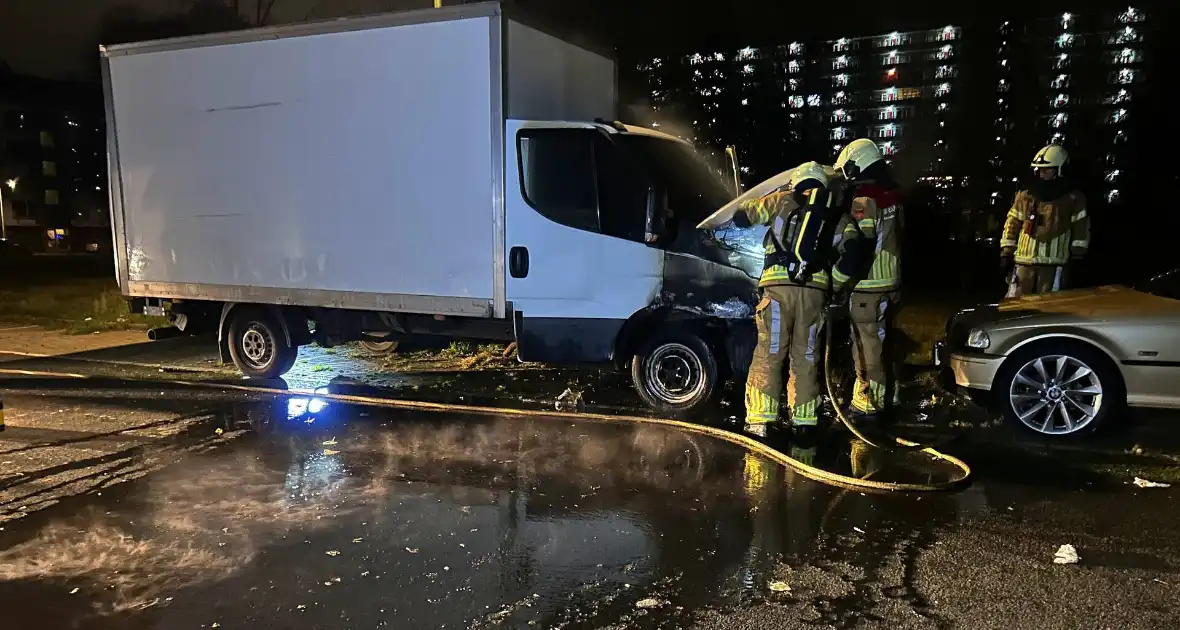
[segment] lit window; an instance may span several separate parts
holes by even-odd
[[[1114,203],[1118,201],[1120,197],[1120,191],[1117,189],[1110,189],[1106,194],[1106,201],[1109,203]]]
[[[945,26],[942,30],[938,37],[942,40],[952,40],[955,38],[956,34],[955,28],[952,26]]]
[[[1056,46],[1060,48],[1068,48],[1072,46],[1074,38],[1072,34],[1067,33],[1059,36],[1056,40]]]
[[[660,68],[662,65],[662,59],[657,57],[658,58],[653,58],[651,61],[651,66],[654,68]]]
[[[935,96],[938,97],[946,96],[951,91],[951,87],[949,83],[942,83],[936,88],[935,92]]]
[[[1107,171],[1104,178],[1107,183],[1116,183],[1121,174],[1120,169],[1112,169],[1114,170]]]
[[[900,58],[898,53],[896,51],[892,51],[883,56],[882,65],[893,65],[898,63]]]
[[[897,100],[897,88],[887,88],[881,95],[881,101],[893,101]]]
[[[39,135],[40,143],[41,147],[49,148],[54,147],[54,138],[52,133],[48,131],[41,131]]]
[[[726,60],[724,54],[719,52],[718,53],[714,53],[713,57],[714,61],[722,62]]]
[[[789,46],[789,50],[790,54],[795,55],[803,54],[802,53],[804,49],[802,44],[798,42],[792,42]]]
[[[891,68],[886,71],[886,79],[891,81],[897,78],[897,68]]]
[[[688,62],[692,65],[699,65],[704,63],[704,58],[700,53],[695,53],[687,57]]]
[[[1063,107],[1069,104],[1069,96],[1065,94],[1058,94],[1051,100],[1051,104],[1055,107]]]
[[[898,149],[894,142],[885,142],[878,145],[883,155],[893,155],[897,153]]]
[[[1135,29],[1130,26],[1127,26],[1115,36],[1114,43],[1119,44],[1134,42],[1138,41],[1139,37]]]
[[[1117,73],[1116,82],[1120,84],[1129,84],[1135,81],[1136,75],[1136,71],[1132,69],[1124,68]]]
[[[790,91],[797,91],[801,86],[801,81],[796,78],[790,78],[788,84]]]
[[[879,110],[878,117],[879,120],[894,120],[897,118],[897,114],[898,110],[896,106],[890,106],[886,107]]]
[[[747,60],[755,58],[755,49],[750,47],[746,47],[739,51],[736,58],[739,60]]]
[[[1120,130],[1116,132],[1113,140],[1115,144],[1121,144],[1125,142],[1127,137],[1125,131]]]
[[[1110,119],[1111,123],[1119,123],[1123,122],[1127,119],[1128,115],[1128,110],[1120,108],[1111,114]]]
[[[841,140],[846,139],[849,135],[849,130],[845,127],[836,127],[831,130],[830,135],[830,140]]]
[[[838,91],[833,97],[832,103],[837,105],[848,104],[851,100],[847,93],[843,91]]]
[[[747,64],[742,67],[742,73],[748,75],[754,73],[754,66],[750,64]]]
[[[1059,74],[1051,83],[1052,87],[1056,89],[1062,89],[1067,88],[1070,84],[1070,80],[1069,75],[1065,74]]]
[[[1117,93],[1110,95],[1107,100],[1112,104],[1120,104],[1129,102],[1130,98],[1129,92],[1125,89],[1120,89]]]
[[[1119,20],[1124,23],[1133,23],[1142,21],[1143,18],[1142,13],[1133,8],[1129,8],[1119,15]]]
[[[936,78],[941,79],[945,79],[954,77],[954,70],[952,66],[944,65],[940,65],[936,70]]]
[[[44,190],[44,203],[47,205],[58,205],[60,202],[59,191],[51,189]]]
[[[891,123],[883,126],[878,129],[878,137],[885,138],[894,138],[897,134],[897,126]]]
[[[799,61],[795,60],[791,60],[788,64],[788,72],[792,74],[798,74],[801,70],[801,65]]]
[[[901,44],[902,42],[901,34],[895,31],[886,36],[883,40],[882,43],[883,46],[896,46]]]
[[[849,80],[849,75],[845,74],[839,74],[834,77],[833,82],[835,86],[840,87],[847,87]]]
[[[1000,65],[1006,67],[1008,64],[1008,60],[1006,59],[1001,59],[1000,61]]]
[[[56,162],[52,161],[42,161],[42,174],[45,176],[52,177],[57,175],[57,169]]]
[[[748,99],[743,98],[741,101],[741,105],[745,106],[748,105]]]
[[[949,104],[944,102],[938,105],[937,110],[937,111],[942,112],[946,112],[949,108]]]
[[[832,113],[831,120],[834,122],[847,122],[851,120],[851,116],[843,109],[837,109]]]
[[[802,108],[804,104],[804,100],[802,96],[798,95],[794,95],[789,98],[790,107],[798,109],[798,108]]]
[[[1070,66],[1070,56],[1066,53],[1062,53],[1055,59],[1054,66],[1055,69],[1059,69],[1066,68]]]
[[[1066,12],[1062,14],[1061,22],[1062,28],[1069,28],[1071,22],[1073,17],[1071,13]]]
[[[1130,48],[1123,48],[1116,56],[1116,63],[1126,64],[1138,62],[1139,56],[1138,51]]]
[[[849,49],[850,43],[847,38],[842,38],[837,40],[833,46],[833,51],[838,52],[845,51]]]
[[[953,55],[953,51],[952,46],[948,44],[941,47],[937,53],[936,58],[941,60],[950,59]]]
[[[1068,114],[1064,113],[1057,113],[1050,117],[1050,125],[1054,128],[1060,128],[1068,122]]]
[[[842,55],[833,60],[833,68],[837,69],[841,69],[849,67],[849,59],[846,55]]]
[[[822,106],[823,102],[822,96],[818,94],[810,94],[807,99],[808,105],[811,107],[818,107]]]

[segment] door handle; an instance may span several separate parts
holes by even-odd
[[[510,275],[514,278],[523,278],[527,277],[529,270],[529,256],[527,248],[519,246],[515,246],[510,249],[509,256],[509,269]]]

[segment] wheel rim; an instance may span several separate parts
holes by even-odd
[[[683,404],[692,400],[699,395],[706,387],[703,362],[699,356],[685,345],[677,343],[669,343],[656,348],[646,359],[646,387],[653,396],[669,404]]]
[[[252,323],[243,334],[241,344],[245,361],[251,368],[260,370],[268,367],[274,357],[275,341],[270,331],[263,325],[256,323]]]
[[[1031,360],[1018,369],[1010,386],[1010,404],[1020,421],[1034,431],[1048,435],[1064,435],[1079,431],[1090,425],[1100,412],[1103,402],[1103,386],[1097,373],[1084,362],[1068,355],[1049,355]]]

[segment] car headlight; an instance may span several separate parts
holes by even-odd
[[[986,331],[980,328],[972,328],[967,336],[966,345],[971,348],[983,350],[989,347],[990,343],[990,339]]]

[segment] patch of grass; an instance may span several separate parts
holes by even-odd
[[[140,330],[167,325],[167,319],[131,314],[125,301],[113,279],[99,278],[86,278],[63,281],[45,281],[21,287],[8,283],[0,289],[0,322],[36,324],[53,329],[61,329],[74,334],[81,334],[111,330]]]
[[[896,333],[900,333],[900,340],[898,349],[904,357],[903,361],[908,364],[929,364],[932,360],[932,345],[944,335],[947,322],[961,306],[952,301],[914,300],[913,302],[903,301],[893,322]]]

